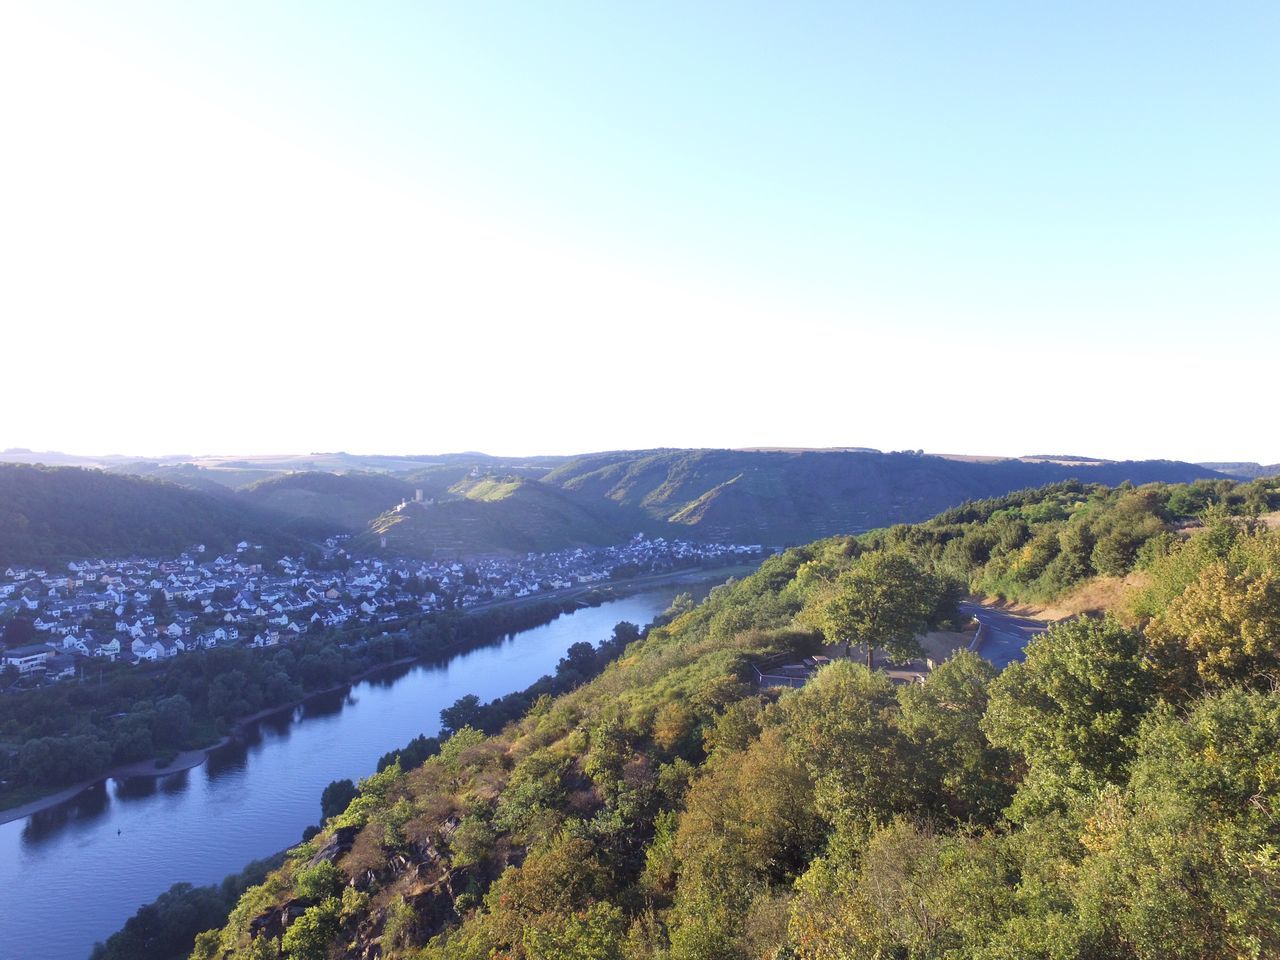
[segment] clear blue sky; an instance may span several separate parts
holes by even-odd
[[[1280,322],[1280,5],[1148,3],[643,4],[531,3],[38,3],[0,15],[0,79],[25,97],[0,168],[18,211],[0,241],[23,280],[0,297],[25,352],[55,350],[54,329],[74,334],[76,383],[100,391],[136,390],[148,417],[117,408],[106,435],[73,404],[28,417],[0,442],[98,452],[477,449],[551,452],[654,445],[867,445],[955,452],[1280,460],[1280,442],[1267,422]],[[140,398],[193,383],[207,401],[174,407]],[[41,385],[30,370],[0,387],[9,402]]]

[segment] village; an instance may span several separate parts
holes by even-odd
[[[500,557],[425,561],[349,556],[341,536],[325,541],[322,556],[313,569],[300,557],[267,558],[260,545],[241,541],[233,551],[212,555],[200,544],[173,558],[89,559],[67,563],[62,570],[10,567],[0,577],[0,623],[5,626],[0,661],[7,685],[75,678],[86,664],[100,661],[145,664],[168,660],[191,651],[226,646],[275,647],[310,631],[350,627],[389,627],[409,617],[467,609],[631,577],[757,561],[765,552],[761,546],[687,542],[637,535],[625,544],[504,558]]]

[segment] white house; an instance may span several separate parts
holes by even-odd
[[[158,639],[135,638],[131,645],[131,652],[140,660],[155,661],[167,658],[169,654],[164,644]]]
[[[12,648],[5,653],[3,659],[4,665],[16,666],[21,674],[45,670],[45,661],[54,653],[48,646],[41,644],[34,644]]]

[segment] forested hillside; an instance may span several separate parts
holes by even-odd
[[[45,467],[0,463],[0,564],[32,564],[91,557],[176,554],[201,542],[214,551],[226,549],[243,539],[274,546],[295,546],[295,541],[281,530],[277,519],[228,500],[163,482],[75,467]]]
[[[1280,536],[1263,522],[1280,504],[1280,483],[1263,481],[1114,489],[1073,483],[961,507],[929,523],[828,540],[788,551],[634,642],[599,677],[562,696],[537,700],[524,718],[491,736],[463,726],[429,759],[409,754],[362,783],[349,804],[240,901],[225,927],[199,936],[192,957],[577,958],[1142,958],[1269,957],[1280,953],[1280,609]],[[959,653],[918,685],[898,687],[850,660],[836,661],[799,690],[761,691],[749,685],[749,662],[781,651],[798,656],[826,640],[865,640],[907,654],[920,630],[953,617],[956,591],[964,586],[1056,600],[1101,578],[1121,582],[1110,614],[1057,625],[1002,674],[972,653]]]
[[[306,471],[288,474],[253,483],[238,494],[246,503],[292,518],[300,531],[321,531],[324,536],[339,532],[356,533],[364,531],[371,520],[403,500],[412,498],[416,491],[409,483],[388,475],[362,472],[340,474],[317,471]]]
[[[1065,463],[1021,460],[973,461],[901,452],[674,450],[599,454],[582,457],[553,469],[545,478],[546,483],[640,509],[654,519],[676,523],[690,536],[736,542],[760,542],[777,546],[905,522],[918,522],[962,502],[1070,479],[1107,484],[1188,481],[1216,476],[1203,466],[1169,461],[1087,462]]]

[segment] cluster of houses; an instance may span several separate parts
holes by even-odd
[[[309,569],[304,559],[287,556],[264,566],[259,546],[242,541],[234,552],[208,557],[202,545],[171,559],[85,560],[67,564],[64,570],[9,567],[0,578],[0,626],[19,619],[30,624],[24,631],[5,630],[10,644],[0,651],[0,667],[49,679],[75,677],[81,664],[98,660],[146,663],[170,659],[188,651],[230,645],[271,647],[309,631],[351,625],[388,625],[406,617],[465,608],[610,580],[620,572],[658,572],[707,563],[727,563],[760,557],[761,546],[694,543],[637,536],[624,545],[469,561],[420,561],[361,558],[346,554],[341,537],[327,540],[321,569]]]

